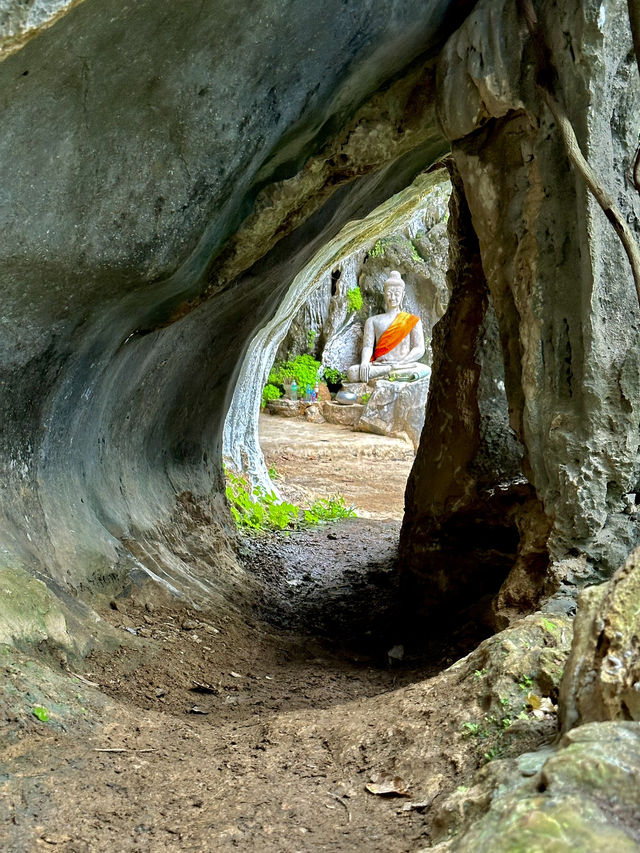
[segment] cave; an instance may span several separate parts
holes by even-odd
[[[640,370],[638,138],[640,24],[635,3],[479,0],[275,2],[74,0],[7,1],[0,13],[0,218],[0,467],[1,838],[3,850],[402,850],[474,851],[640,849],[636,777],[640,767],[638,534]],[[433,328],[432,376],[401,524],[393,535],[355,518],[282,539],[238,534],[225,495],[225,459],[259,484],[269,477],[257,445],[256,418],[268,347],[274,352],[310,285],[324,275],[333,294],[344,283],[338,259],[367,246],[445,174],[451,183],[447,228],[447,308]],[[308,577],[329,577],[304,598]]]

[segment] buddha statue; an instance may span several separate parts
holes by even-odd
[[[405,284],[398,271],[392,271],[384,284],[385,312],[368,318],[364,326],[363,343],[360,363],[349,367],[347,371],[347,381],[352,382],[368,382],[374,379],[387,377],[404,381],[422,378],[430,375],[430,368],[418,360],[425,354],[425,339],[421,319],[417,316],[400,310],[405,292]]]

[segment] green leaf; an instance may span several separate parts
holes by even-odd
[[[37,704],[33,706],[32,711],[33,715],[43,722],[46,722],[50,720],[50,713],[48,709],[43,706]]]

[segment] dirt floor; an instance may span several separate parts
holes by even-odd
[[[347,427],[327,423],[315,424],[296,418],[284,418],[262,413],[259,425],[260,443],[268,466],[274,467],[278,475],[274,482],[284,497],[294,503],[310,503],[317,498],[342,494],[348,504],[353,504],[359,517],[402,520],[404,505],[404,490],[414,459],[413,445],[406,439],[374,435],[363,432],[356,432]]]
[[[348,520],[311,531],[241,541],[241,560],[264,582],[265,596],[254,613],[199,611],[117,600],[100,612],[113,638],[108,647],[73,665],[59,654],[44,660],[2,646],[0,696],[0,849],[6,853],[52,849],[74,853],[119,851],[220,851],[409,853],[428,846],[432,824],[432,804],[463,783],[482,762],[487,743],[472,743],[464,734],[469,689],[483,665],[470,658],[465,667],[436,674],[466,651],[470,639],[448,639],[426,657],[401,656],[402,627],[397,621],[394,553],[400,521],[390,517]],[[376,476],[360,457],[336,459],[336,442],[329,439],[331,455],[308,460],[322,467],[322,482],[337,483],[335,471],[348,471],[354,482],[338,489],[376,516],[391,508],[387,484],[396,477],[398,460],[391,455],[376,460]],[[281,473],[282,489],[298,489],[304,467],[289,430],[287,450],[267,451]],[[308,437],[297,435],[301,455],[310,452]],[[383,506],[375,477],[386,484]],[[43,721],[34,714],[38,705],[47,710]]]

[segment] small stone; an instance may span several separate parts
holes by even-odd
[[[396,661],[398,662],[403,660],[404,656],[404,646],[401,644],[395,644],[387,653],[390,663]]]
[[[186,619],[183,620],[181,624],[182,630],[186,631],[190,631],[195,629],[199,627],[199,623],[198,623],[192,619]]]
[[[322,413],[322,403],[313,403],[308,406],[305,412],[305,419],[313,423],[324,423],[325,419]]]

